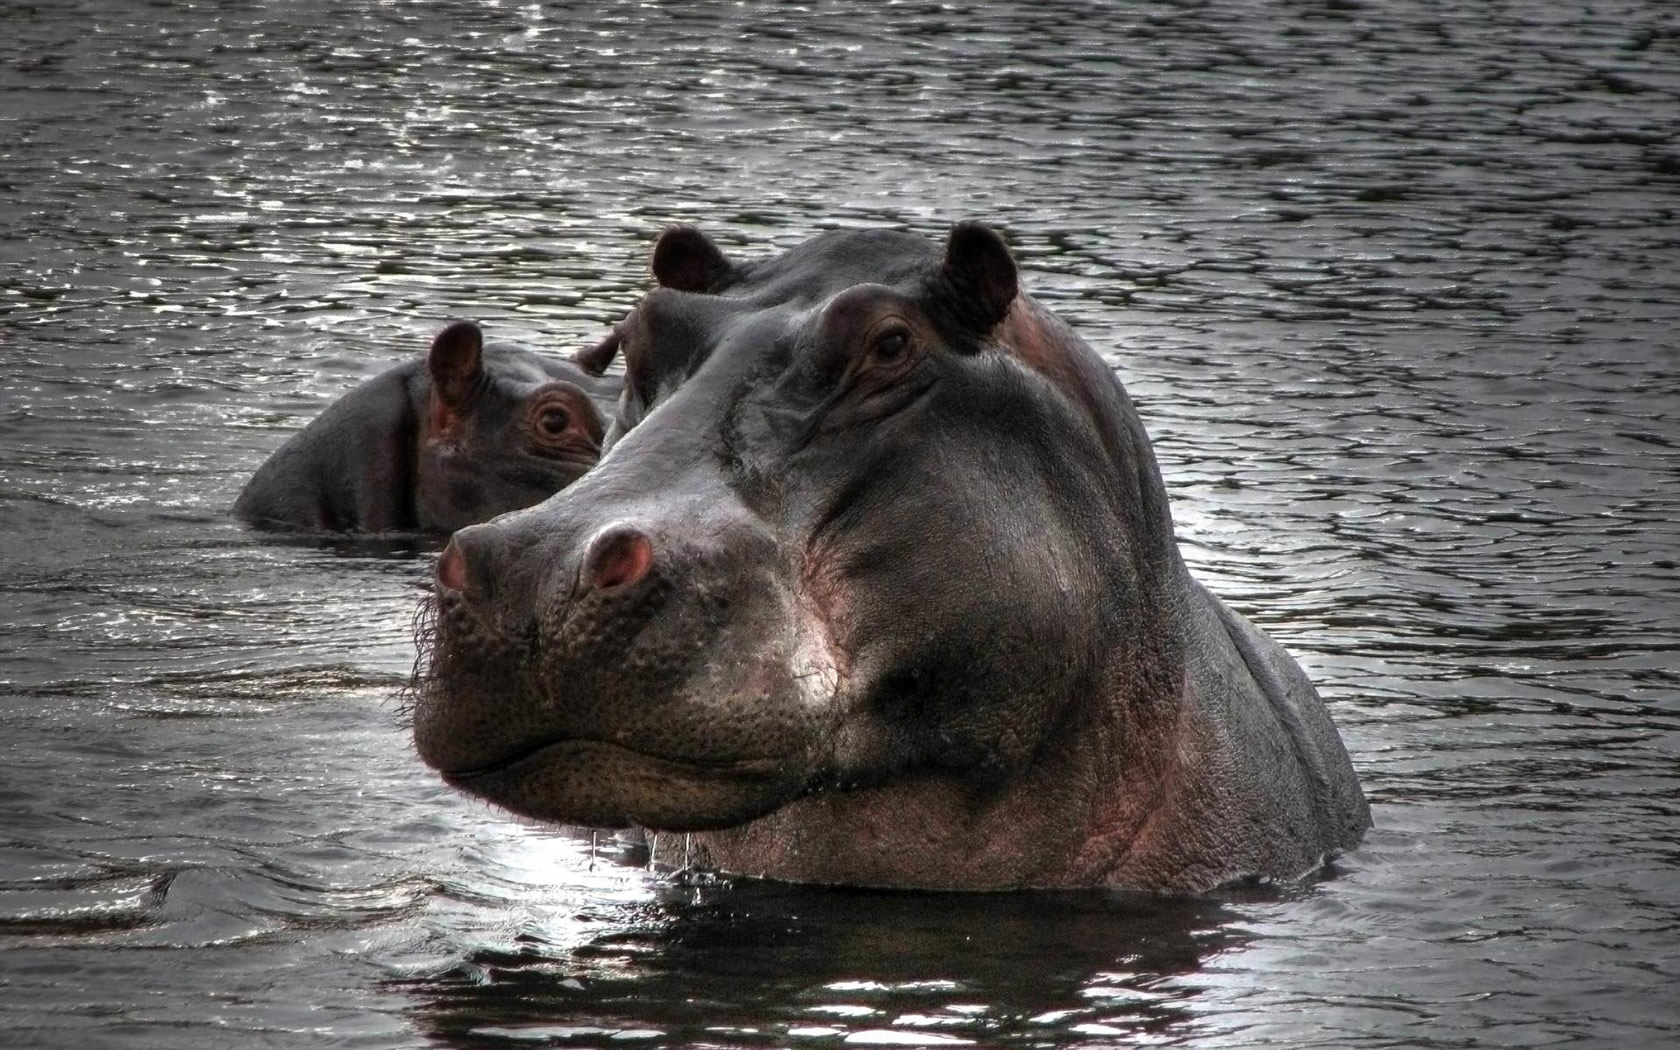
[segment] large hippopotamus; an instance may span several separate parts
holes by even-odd
[[[350,390],[271,455],[250,478],[234,504],[235,514],[261,527],[313,532],[447,532],[543,501],[579,477],[598,460],[606,421],[620,384],[590,375],[569,361],[551,360],[518,347],[484,344],[479,326],[465,321],[449,325],[435,337],[425,358],[401,363]]]
[[[1176,548],[1165,490],[1147,436],[1123,387],[1091,347],[1021,290],[1006,243],[985,225],[961,223],[942,246],[900,231],[832,231],[773,257],[736,263],[694,228],[668,230],[654,249],[656,287],[584,362],[597,369],[621,353],[628,375],[602,462],[545,504],[457,532],[436,563],[435,602],[411,705],[417,752],[451,784],[527,817],[574,824],[681,832],[692,860],[726,872],[818,883],[946,889],[1107,886],[1194,893],[1237,880],[1299,878],[1360,839],[1370,815],[1350,760],[1315,689],[1288,653],[1190,578]]]

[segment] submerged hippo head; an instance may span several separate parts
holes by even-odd
[[[319,532],[390,532],[414,530],[443,533],[542,501],[586,472],[599,457],[604,428],[603,410],[617,397],[618,383],[586,374],[572,362],[546,358],[517,347],[484,344],[478,325],[458,321],[436,335],[426,356],[391,368],[340,397],[263,463],[244,487],[233,510],[259,526]]]
[[[604,429],[601,413],[583,384],[591,382],[569,362],[548,360],[521,349],[484,345],[478,326],[460,321],[436,335],[425,362],[431,388],[417,440],[415,514],[420,529],[445,533],[543,501],[587,472],[599,459]]]
[[[1177,555],[1159,470],[1128,398],[1099,357],[1018,288],[1015,263],[995,232],[965,222],[942,247],[889,230],[830,233],[770,259],[735,265],[694,229],[672,230],[655,249],[656,288],[585,361],[598,368],[622,352],[627,380],[601,465],[565,492],[535,508],[459,532],[438,561],[435,624],[415,698],[418,752],[453,784],[527,816],[572,823],[688,831],[713,864],[735,871],[814,881],[952,888],[1107,884],[1194,890],[1248,874],[1296,875],[1357,839],[1366,822],[1363,797],[1321,704],[1287,656],[1189,580]]]

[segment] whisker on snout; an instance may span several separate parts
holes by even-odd
[[[434,585],[429,581],[418,586],[426,593],[413,611],[410,630],[415,643],[416,653],[409,679],[397,692],[394,697],[397,702],[396,718],[399,726],[407,731],[412,729],[416,710],[424,694],[436,676],[433,669],[435,664],[434,656],[438,643],[438,616],[440,603]]]

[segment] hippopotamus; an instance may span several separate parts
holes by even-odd
[[[485,344],[478,325],[461,320],[437,333],[426,357],[396,365],[347,392],[271,455],[246,483],[234,506],[235,514],[260,527],[313,532],[448,532],[542,501],[581,476],[599,457],[607,413],[617,399],[618,382],[590,375],[570,361],[549,359],[519,347]]]
[[[667,230],[653,251],[654,288],[581,363],[598,370],[621,354],[627,375],[599,466],[544,504],[458,531],[440,554],[410,707],[417,754],[450,784],[521,816],[566,824],[672,832],[694,863],[722,872],[800,882],[944,890],[1106,887],[1173,893],[1308,876],[1359,841],[1371,818],[1357,776],[1324,704],[1289,653],[1190,577],[1176,547],[1164,483],[1137,411],[1113,371],[1075,332],[1024,291],[1006,241],[985,224],[960,222],[942,244],[891,229],[830,231],[778,255],[736,262],[694,227]]]

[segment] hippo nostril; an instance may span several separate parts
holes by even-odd
[[[458,592],[466,590],[468,583],[468,569],[466,557],[452,539],[438,559],[435,569],[436,580],[441,587]]]
[[[652,566],[654,553],[651,541],[646,534],[631,526],[616,526],[599,533],[591,543],[583,561],[581,580],[583,589],[601,591],[626,588],[635,584],[647,576]]]

